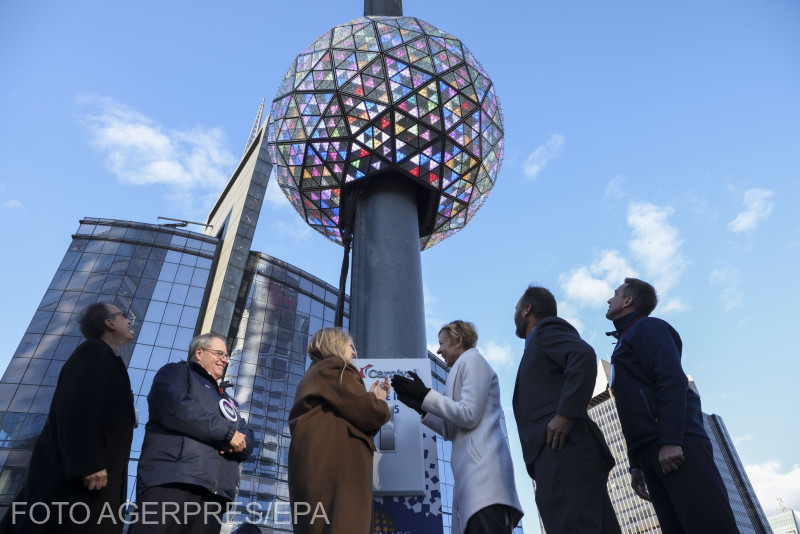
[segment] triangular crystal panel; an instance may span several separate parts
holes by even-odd
[[[379,42],[372,23],[370,23],[365,25],[361,28],[353,32],[354,44],[353,48],[364,51],[380,51]]]
[[[306,49],[301,52],[301,54],[305,54],[310,53],[316,51],[324,50],[329,48],[331,44],[331,39],[333,31],[329,30],[324,34],[317,39],[310,45]]]
[[[460,57],[447,48],[446,44],[446,40],[436,37],[431,37],[429,40],[429,48],[433,59],[434,67],[437,73],[442,73],[458,65],[462,60]]]

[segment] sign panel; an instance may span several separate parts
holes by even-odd
[[[392,389],[387,400],[390,410],[390,420],[383,426],[375,437],[375,443],[378,450],[374,456],[373,473],[373,495],[378,496],[421,496],[425,494],[424,455],[422,440],[422,427],[418,413],[397,400],[396,394]],[[396,374],[409,377],[409,371],[414,371],[427,385],[431,384],[430,362],[425,358],[407,359],[359,359],[360,372],[368,389],[376,380],[390,379]]]

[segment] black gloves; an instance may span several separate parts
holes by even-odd
[[[426,413],[422,409],[422,403],[430,388],[427,388],[422,380],[413,371],[408,373],[413,377],[413,380],[397,374],[393,375],[391,382],[392,386],[396,393],[398,400],[416,411],[423,417]]]
[[[402,397],[409,400],[418,402],[420,405],[430,390],[418,376],[412,371],[408,373],[413,377],[413,380],[397,374],[392,376],[391,383],[399,398]],[[409,404],[405,402],[403,404]]]
[[[426,414],[426,412],[422,410],[422,402],[414,399],[397,394],[397,399],[404,404],[409,407],[415,410],[419,415],[424,417]]]

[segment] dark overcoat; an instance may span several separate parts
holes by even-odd
[[[372,478],[373,472],[374,434],[389,418],[388,404],[367,391],[358,370],[351,364],[345,365],[339,357],[313,361],[298,386],[294,404],[289,416],[291,436],[288,477],[290,499],[300,512],[306,508],[301,503],[308,503],[309,512],[295,517],[294,534],[371,534],[373,513]]]
[[[33,533],[48,532],[77,532],[91,534],[120,533],[124,525],[117,514],[126,499],[128,461],[135,422],[135,412],[130,382],[125,364],[109,345],[99,339],[91,339],[83,343],[74,351],[61,370],[47,419],[33,450],[25,485],[15,500],[19,502],[67,503],[74,504],[72,517],[79,523],[86,519],[86,510],[90,510],[90,519],[82,524],[71,524],[68,504],[62,507],[60,527],[56,507],[50,506],[50,520],[42,524],[35,524],[43,519],[44,509],[41,505],[33,509],[35,522],[26,514],[16,514],[11,528],[11,510],[6,514],[3,532]],[[90,491],[83,486],[83,477],[107,469],[109,483],[101,490]],[[116,515],[108,518],[109,511]]]
[[[546,445],[547,424],[557,413],[588,423],[574,428],[567,439],[574,442],[587,433],[592,434],[608,463],[608,470],[615,464],[601,431],[588,415],[588,404],[591,399],[597,373],[596,355],[592,347],[581,338],[573,326],[559,317],[547,317],[540,321],[526,347],[517,374],[512,403],[519,434],[524,461],[531,477],[535,478],[532,466]]]
[[[606,482],[614,459],[597,424],[588,417],[587,409],[596,379],[597,365],[595,352],[579,335],[576,329],[566,321],[557,317],[548,317],[540,320],[526,341],[526,347],[519,367],[513,398],[513,407],[525,463],[529,474],[536,482],[536,503],[547,532],[619,534],[620,530],[607,491]],[[546,444],[548,423],[557,413],[573,419],[564,447],[557,452]]]

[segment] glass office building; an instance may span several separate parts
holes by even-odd
[[[770,534],[769,523],[735,449],[734,445],[721,417],[717,415],[703,413],[705,427],[711,439],[715,463],[725,484],[740,534]]]
[[[114,220],[85,218],[78,230],[0,382],[0,505],[4,511],[22,484],[35,440],[44,425],[60,370],[66,360],[83,339],[77,324],[77,317],[87,305],[100,301],[108,302],[128,311],[134,320],[134,341],[125,347],[123,357],[128,364],[139,420],[147,421],[146,396],[155,371],[167,362],[186,358],[186,351],[195,329],[218,242],[216,238],[165,226]],[[135,430],[132,457],[138,458],[145,426],[141,425]],[[128,474],[135,475],[135,461]]]
[[[800,534],[800,514],[788,508],[780,500],[781,511],[768,517],[769,524],[774,534]]]

